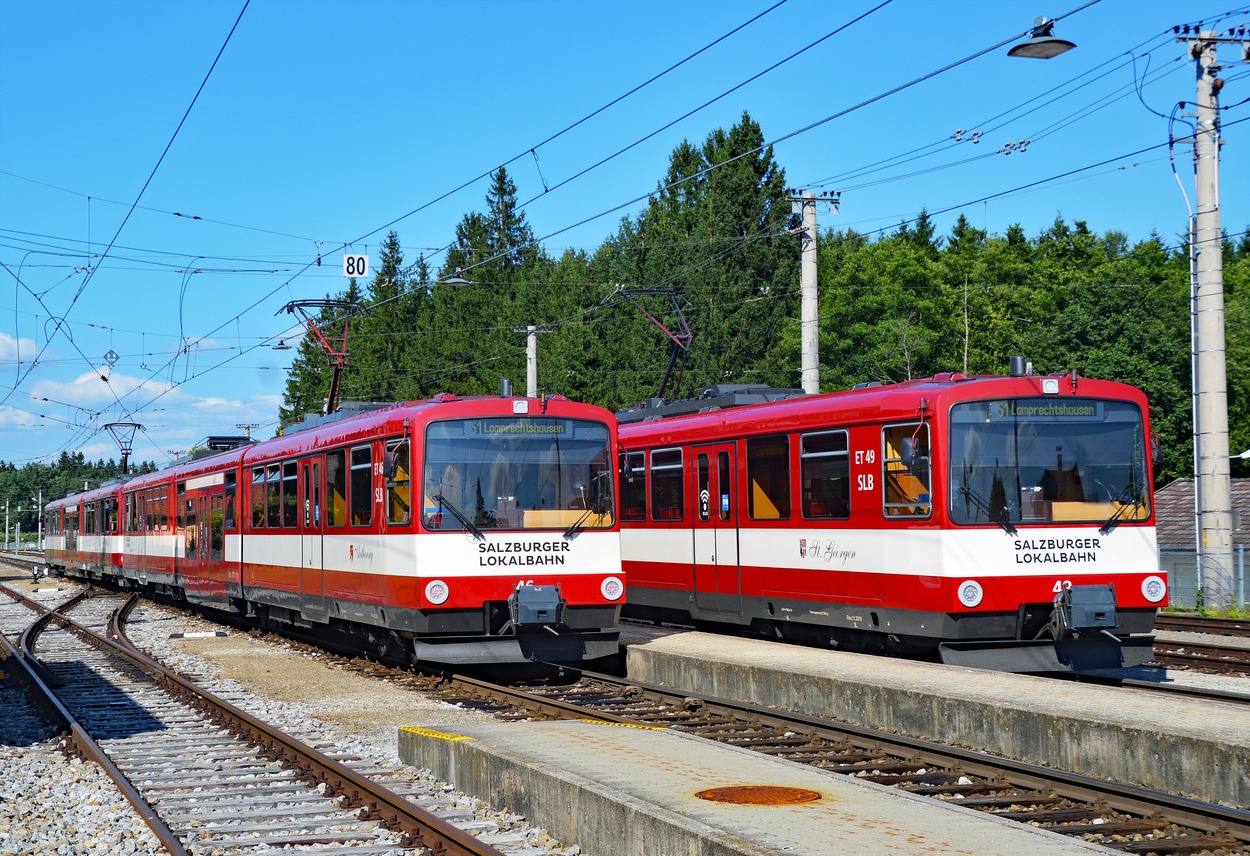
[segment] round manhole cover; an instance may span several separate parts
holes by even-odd
[[[822,795],[818,792],[806,789],[776,786],[761,786],[742,785],[709,789],[698,792],[694,796],[705,800],[726,803],[749,805],[778,805],[802,803],[820,799]]]

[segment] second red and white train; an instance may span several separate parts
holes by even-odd
[[[621,489],[622,554],[629,581],[626,614],[696,625],[725,625],[852,650],[939,651],[944,661],[1017,671],[1079,670],[1139,664],[1151,658],[1153,616],[1167,601],[1166,575],[1159,573],[1151,486],[1152,442],[1146,398],[1133,386],[1070,375],[1035,376],[1018,357],[1009,377],[973,377],[955,373],[822,395],[764,388],[711,387],[699,398],[619,413],[625,460]]]

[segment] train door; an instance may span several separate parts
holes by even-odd
[[[176,559],[175,564],[178,581],[188,594],[202,595],[203,564],[200,558],[200,534],[201,498],[196,490],[187,491],[185,483],[178,483],[177,491],[176,525],[179,533],[175,542]]]
[[[70,552],[77,551],[79,519],[78,506],[71,506],[66,509],[65,518],[65,549]]]
[[[740,574],[738,554],[737,505],[734,477],[736,458],[734,444],[728,443],[695,448],[695,513],[694,517],[695,603],[697,610],[725,615],[741,615]]]
[[[300,460],[300,488],[302,515],[301,527],[302,557],[301,586],[302,592],[302,614],[312,620],[328,620],[328,609],[325,602],[324,591],[323,534],[325,524],[323,511],[322,460],[320,456]]]
[[[230,570],[224,563],[224,529],[225,501],[223,485],[215,484],[210,489],[209,495],[202,498],[206,501],[202,507],[206,513],[201,513],[203,536],[201,542],[201,558],[207,560],[208,575],[212,580],[212,594],[216,597],[225,599],[228,595],[227,585],[229,581]]]
[[[206,490],[197,495],[197,522],[198,530],[196,542],[196,561],[200,569],[200,574],[205,577],[209,576],[210,570],[211,545],[212,499],[210,492]]]

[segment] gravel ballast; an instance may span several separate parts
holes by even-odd
[[[137,645],[230,702],[308,742],[334,745],[334,752],[360,756],[360,763],[392,770],[416,792],[409,798],[512,856],[579,856],[580,847],[559,843],[505,807],[491,807],[422,771],[405,766],[396,755],[399,726],[489,719],[486,714],[457,707],[335,665],[334,658],[304,653],[274,637],[257,638],[230,630],[224,635],[173,639],[171,635],[217,631],[218,626],[159,607],[141,606],[133,615],[127,631]],[[66,757],[57,734],[28,712],[27,698],[7,679],[0,686],[0,855],[124,856],[165,852],[114,785],[91,763]],[[0,567],[0,582],[29,590],[29,576]],[[314,846],[298,852],[317,852]]]

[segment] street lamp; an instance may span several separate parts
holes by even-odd
[[[1037,16],[1031,38],[1014,46],[1007,52],[1010,57],[1018,57],[1044,59],[1050,59],[1076,47],[1073,42],[1052,36],[1055,20]]]

